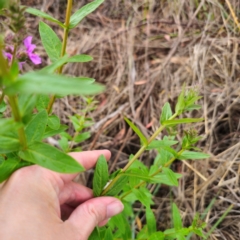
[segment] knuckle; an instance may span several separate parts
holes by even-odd
[[[100,207],[96,208],[95,204],[89,203],[85,205],[85,210],[86,214],[94,220],[96,225],[101,221],[105,219],[106,215],[106,213],[104,213],[103,208],[98,208]]]

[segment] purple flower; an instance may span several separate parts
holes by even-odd
[[[3,52],[4,56],[7,58],[9,62],[12,60],[12,54],[7,52]]]
[[[24,41],[24,44],[26,48],[27,52],[27,54],[30,60],[36,65],[41,64],[41,62],[42,62],[40,57],[36,54],[33,53],[33,52],[36,47],[37,46],[31,43],[32,41],[32,36],[28,36]]]

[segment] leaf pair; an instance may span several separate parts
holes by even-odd
[[[71,29],[76,27],[85,17],[98,8],[104,1],[105,0],[96,0],[84,6],[78,10],[71,16],[70,20],[70,24],[69,28]],[[26,11],[27,12],[33,15],[44,18],[45,19],[58,24],[60,26],[64,28],[66,28],[66,26],[56,19],[50,15],[43,12],[37,9],[31,8],[27,8]]]

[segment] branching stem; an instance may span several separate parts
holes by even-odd
[[[143,145],[130,161],[128,163],[120,172],[110,183],[103,191],[101,195],[106,195],[106,194],[114,185],[121,176],[124,172],[125,173],[134,162],[135,161],[137,160],[146,149],[149,144],[164,130],[165,126],[163,125],[159,127],[152,136],[148,139],[148,143],[147,145]],[[178,115],[176,112],[169,120],[171,120],[175,119]]]

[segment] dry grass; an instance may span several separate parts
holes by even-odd
[[[207,161],[185,162],[177,162],[174,166],[177,172],[181,172],[184,176],[181,180],[178,188],[162,188],[156,193],[155,206],[159,229],[164,229],[170,226],[170,203],[173,197],[180,209],[186,226],[191,222],[196,212],[203,213],[213,198],[216,197],[216,201],[203,220],[207,222],[208,231],[232,203],[233,207],[227,216],[211,235],[208,239],[240,239],[240,201],[239,178],[240,168],[239,131],[240,103],[239,99],[240,89],[239,75],[240,71],[239,32],[237,18],[240,8],[240,0],[222,1],[210,0],[107,0],[94,14],[89,16],[71,33],[68,50],[68,54],[85,53],[94,56],[94,61],[88,64],[70,64],[65,69],[66,73],[93,77],[108,87],[106,92],[98,96],[99,108],[92,116],[97,121],[92,131],[93,135],[91,143],[84,145],[85,149],[109,148],[112,152],[111,170],[117,168],[127,162],[128,155],[135,152],[139,147],[138,140],[128,128],[123,119],[123,113],[133,120],[147,136],[151,135],[158,125],[158,121],[162,106],[167,101],[174,104],[184,82],[189,86],[196,86],[200,91],[203,97],[201,101],[203,108],[200,112],[194,112],[188,115],[201,116],[205,117],[205,122],[196,126],[197,130],[202,134],[203,138],[200,145],[203,150],[212,155]],[[67,116],[81,109],[81,100],[77,98],[67,98],[55,104],[55,109],[65,123],[69,120]],[[63,19],[64,4],[62,0],[54,1],[34,1],[37,6],[51,13],[57,18]],[[38,36],[36,28],[37,24],[35,17],[28,17],[28,23],[29,31]],[[143,156],[142,161],[150,165],[155,153],[151,152]],[[76,8],[90,1],[83,0],[75,4]],[[25,0],[29,5],[33,6],[30,1]],[[182,133],[179,128],[179,139]],[[42,48],[41,53],[46,56]],[[58,30],[59,37],[62,32]]]

